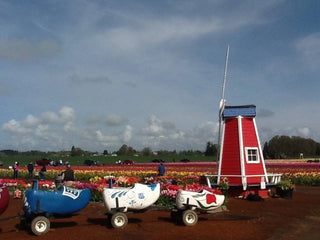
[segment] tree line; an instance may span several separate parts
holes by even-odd
[[[312,139],[308,138],[304,138],[296,136],[283,136],[276,135],[278,136],[273,137],[270,141],[266,142],[263,147],[263,154],[266,159],[279,159],[294,158],[298,158],[303,155],[303,157],[311,157],[320,156],[320,144]]]
[[[277,135],[263,145],[263,152],[264,158],[269,159],[299,158],[301,152],[306,157],[313,157],[320,156],[320,144],[312,139],[293,136],[281,136]],[[86,151],[78,147],[72,146],[71,151],[49,152],[44,152],[36,150],[21,152],[13,150],[0,150],[0,155],[13,156],[11,155],[32,156],[57,156],[87,156],[100,153],[94,152]],[[204,151],[196,150],[186,150],[180,151],[172,150],[174,151],[162,150],[156,151],[157,155],[161,156],[176,155],[193,156],[197,155],[216,156],[219,146],[211,142],[207,142]],[[140,151],[135,150],[133,147],[123,144],[117,151],[109,152],[106,150],[103,151],[103,155],[116,154],[119,156],[133,156],[137,155],[144,156],[152,156],[154,153],[151,148],[147,147],[144,148]]]

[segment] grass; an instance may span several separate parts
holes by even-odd
[[[208,162],[215,161],[216,158],[214,156],[194,155],[180,155],[176,155],[156,156],[98,156],[73,156],[75,157],[67,156],[25,156],[19,155],[7,156],[5,155],[0,157],[0,161],[2,162],[5,167],[14,165],[14,162],[19,162],[20,166],[24,166],[31,162],[35,162],[36,160],[40,160],[44,158],[49,158],[53,160],[59,161],[61,158],[64,162],[68,161],[72,165],[82,165],[86,159],[89,159],[97,161],[101,164],[113,164],[119,160],[123,161],[129,159],[135,162],[140,163],[145,163],[152,162],[153,159],[162,159],[166,162],[180,162],[181,159],[188,159],[192,162]]]

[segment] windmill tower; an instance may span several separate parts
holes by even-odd
[[[230,187],[235,186],[242,187],[242,191],[246,191],[249,187],[259,189],[257,193],[264,192],[268,183],[268,176],[262,151],[255,119],[256,113],[256,105],[227,106],[224,94],[225,89],[227,68],[229,53],[229,47],[228,45],[223,83],[222,98],[220,102],[219,121],[219,144],[220,148],[218,153],[217,180],[217,184],[219,184],[222,178],[227,178]]]
[[[243,105],[241,106],[225,106],[223,113],[222,133],[222,137],[221,141],[218,174],[218,181],[220,181],[221,177],[227,177],[230,186],[242,186],[244,191],[249,186],[260,186],[261,189],[265,189],[268,178],[262,151],[255,119],[256,113],[256,106],[252,105]]]

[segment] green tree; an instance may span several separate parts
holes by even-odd
[[[207,144],[205,152],[205,156],[215,156],[217,153],[217,145],[210,142],[207,142]]]
[[[151,156],[152,152],[151,148],[147,147],[143,148],[143,150],[141,152],[142,155],[145,156]]]
[[[84,155],[85,152],[80,148],[76,148],[73,146],[72,146],[70,155],[73,156],[80,156]]]
[[[136,149],[135,151],[131,146],[128,146],[125,144],[121,146],[117,152],[118,155],[121,156],[132,156],[136,153]]]
[[[280,158],[298,158],[302,152],[306,156],[316,156],[318,152],[318,143],[313,140],[309,138],[308,139],[296,136],[288,137],[290,136],[278,136],[273,137],[269,142],[264,143],[263,153],[265,158],[271,158],[275,159]]]

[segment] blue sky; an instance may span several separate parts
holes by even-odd
[[[57,151],[70,150],[73,145],[89,151],[118,150],[122,144],[127,144],[138,150],[148,146],[153,150],[204,150],[208,141],[217,142],[218,134],[218,108],[221,94],[226,48],[230,44],[230,53],[225,97],[228,105],[255,104],[257,108],[257,123],[262,144],[276,135],[303,136],[320,142],[320,93],[320,1],[185,1],[71,1],[18,1],[0,0],[0,149]]]

